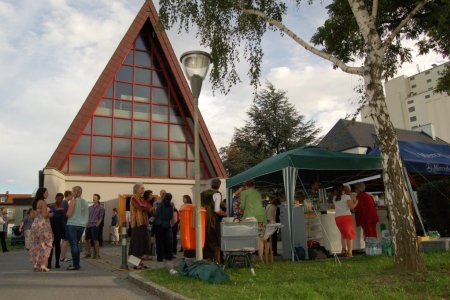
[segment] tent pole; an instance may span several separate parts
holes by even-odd
[[[291,244],[291,260],[294,261],[294,229],[292,225],[293,219],[293,203],[296,185],[297,174],[298,170],[291,166],[289,166],[283,169],[283,176],[284,186],[287,203],[288,223],[288,227]]]
[[[412,200],[414,209],[417,215],[421,225],[424,235],[426,235],[425,227],[424,226],[421,216],[418,206],[417,201],[418,203],[416,195],[413,190],[408,176],[408,173],[405,167],[403,167],[403,174],[405,178],[407,184],[407,188]]]
[[[231,186],[230,188],[227,188],[227,215],[228,217],[232,217],[231,213],[233,209],[233,200],[232,202],[233,198],[233,194]]]

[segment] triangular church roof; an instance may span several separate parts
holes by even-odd
[[[66,133],[48,162],[45,168],[54,168],[61,169],[68,155],[73,148],[82,132],[98,105],[100,100],[126,57],[135,40],[139,35],[148,20],[155,30],[155,37],[158,41],[167,64],[181,98],[185,101],[188,112],[192,117],[194,112],[194,100],[191,91],[166,33],[162,30],[157,30],[158,26],[158,15],[155,7],[151,1],[146,1],[143,5],[103,71],[88,96]],[[200,130],[200,137],[217,175],[222,178],[226,177],[226,172],[213,141],[210,135],[203,118],[200,114],[199,118]]]

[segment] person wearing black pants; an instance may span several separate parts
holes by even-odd
[[[2,251],[4,252],[8,252],[7,246],[6,244],[7,230],[8,226],[7,211],[6,209],[1,211],[2,215],[0,215],[0,236]]]
[[[164,259],[168,260],[172,260],[174,258],[173,254],[171,221],[173,217],[173,209],[171,204],[172,196],[170,193],[166,193],[160,204],[157,208],[154,215],[155,219],[154,218],[155,233],[156,239],[157,261],[161,263]]]
[[[178,243],[177,237],[179,230],[179,224],[180,222],[179,213],[178,211],[172,202],[173,210],[173,216],[171,224],[172,228],[172,247],[174,255],[176,255],[177,251],[177,247]]]
[[[50,253],[49,259],[48,260],[48,264],[47,268],[51,268],[52,265],[53,251],[55,251],[55,268],[60,268],[59,261],[60,263],[61,245],[61,240],[65,238],[65,222],[64,224],[65,216],[65,211],[62,205],[62,202],[65,196],[61,193],[58,193],[55,198],[55,203],[51,208],[51,212],[53,212],[53,217],[51,217],[50,221],[53,233],[53,247]]]

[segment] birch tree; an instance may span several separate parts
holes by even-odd
[[[211,50],[213,62],[210,79],[214,88],[226,93],[240,78],[235,65],[243,56],[249,63],[248,75],[253,85],[258,87],[264,51],[261,46],[262,38],[267,31],[278,31],[283,38],[290,38],[300,47],[331,63],[333,67],[347,73],[362,77],[364,102],[369,108],[380,144],[386,202],[389,209],[395,254],[395,263],[399,270],[412,271],[425,271],[425,265],[418,246],[412,217],[409,207],[411,200],[402,171],[402,163],[396,134],[388,112],[383,91],[382,80],[393,75],[401,63],[412,60],[410,50],[402,45],[404,39],[415,40],[422,55],[430,51],[437,51],[445,56],[449,55],[449,32],[448,28],[450,5],[449,0],[334,0],[326,7],[329,16],[323,26],[319,27],[311,42],[306,41],[283,22],[284,18],[302,7],[303,1],[311,5],[312,0],[307,1],[245,0],[160,0],[160,15],[161,23],[166,29],[178,24],[180,30],[188,30],[195,27],[200,43]]]

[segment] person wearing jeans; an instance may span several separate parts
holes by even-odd
[[[67,228],[66,236],[70,245],[70,247],[72,258],[72,265],[67,268],[67,270],[78,270],[80,267],[80,249],[79,244],[82,236],[85,229],[85,227],[81,226],[76,226],[68,225]]]
[[[88,222],[89,212],[89,208],[88,203],[85,199],[81,198],[82,192],[82,188],[78,186],[73,188],[73,194],[74,198],[70,201],[69,208],[67,212],[67,230],[68,240],[70,245],[73,262],[73,264],[66,269],[69,270],[80,270],[80,249],[79,244],[83,233],[86,226]]]

